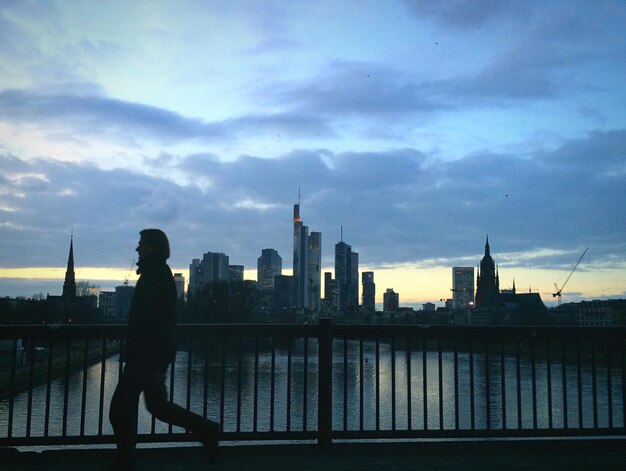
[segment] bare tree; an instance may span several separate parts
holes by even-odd
[[[82,297],[94,295],[97,296],[100,290],[100,286],[98,285],[92,284],[88,281],[77,281],[76,284],[76,297]]]

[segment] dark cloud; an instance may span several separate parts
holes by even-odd
[[[71,126],[89,135],[95,135],[112,132],[123,135],[139,133],[145,137],[149,137],[158,141],[174,141],[199,138],[210,139],[224,135],[219,127],[204,123],[199,120],[185,118],[176,113],[149,106],[96,96],[56,95],[43,94],[20,90],[0,91],[0,102],[1,118],[16,123],[37,123],[64,126]]]
[[[291,265],[292,205],[302,187],[301,219],[313,230],[323,232],[323,254],[326,266],[332,266],[334,244],[339,240],[340,226],[344,226],[344,238],[360,255],[362,263],[372,267],[445,258],[451,265],[479,257],[486,233],[490,234],[495,255],[503,265],[567,269],[576,253],[589,246],[594,268],[620,266],[626,254],[623,236],[626,231],[626,170],[614,164],[626,161],[626,130],[591,133],[588,137],[566,142],[556,150],[529,156],[481,152],[453,161],[434,160],[413,149],[373,152],[296,151],[272,160],[247,155],[226,163],[214,154],[186,156],[175,169],[196,181],[206,180],[204,185],[184,185],[119,169],[106,171],[91,165],[41,160],[25,161],[8,154],[0,158],[0,189],[3,205],[0,215],[0,256],[4,266],[45,265],[64,266],[69,232],[74,226],[78,264],[125,267],[131,260],[138,230],[152,226],[163,227],[172,238],[174,266],[183,266],[206,251],[223,251],[231,256],[231,261],[253,269],[262,248],[273,247],[283,256],[285,268]],[[529,260],[513,260],[497,254],[530,252],[544,248],[546,255]],[[593,159],[592,166],[583,159]]]
[[[76,89],[78,93],[64,94],[55,94],[24,90],[7,90],[0,92],[0,121],[10,121],[14,123],[33,123],[42,126],[66,129],[68,134],[77,131],[85,135],[115,137],[126,140],[139,138],[169,144],[192,140],[199,140],[207,142],[225,139],[235,139],[239,136],[270,135],[290,137],[299,136],[333,136],[333,132],[322,118],[289,113],[278,113],[254,114],[229,119],[219,122],[208,123],[198,119],[188,118],[174,112],[159,108],[105,97],[98,95],[90,95],[85,92],[100,90],[92,84],[81,83],[79,87],[62,87]]]
[[[291,107],[303,114],[308,113],[318,113],[339,116],[347,114],[372,115],[391,115],[395,113],[405,113],[419,111],[429,111],[446,106],[441,100],[439,95],[428,92],[433,90],[433,84],[421,83],[409,74],[378,64],[335,62],[308,83],[296,86],[282,85],[273,86],[274,93],[261,92],[266,96],[273,97],[274,104]]]
[[[620,129],[603,132],[591,132],[588,137],[571,140],[549,155],[549,159],[553,159],[563,163],[575,164],[579,166],[581,171],[587,171],[590,165],[601,160],[606,165],[605,170],[607,171],[626,172],[626,130]]]
[[[516,47],[502,54],[487,65],[472,72],[441,79],[429,78],[396,66],[392,67],[381,64],[334,62],[307,83],[295,85],[279,84],[265,87],[259,91],[260,100],[269,100],[272,105],[291,110],[295,115],[312,116],[322,116],[339,122],[356,117],[375,118],[383,121],[389,127],[406,125],[408,118],[438,112],[454,112],[478,108],[508,108],[513,105],[526,106],[531,101],[560,99],[573,95],[582,88],[588,88],[587,77],[572,81],[572,68],[594,59],[591,55],[578,51],[566,52],[552,48],[544,48],[539,52]]]
[[[213,186],[229,190],[221,196],[221,200],[230,205],[234,205],[247,198],[251,198],[255,201],[261,203],[273,203],[287,197],[289,201],[295,198],[298,186],[320,189],[330,184],[331,173],[323,160],[326,151],[295,151],[282,157],[275,159],[267,159],[250,156],[242,156],[232,162],[221,162],[217,156],[209,154],[197,154],[189,156],[181,163],[180,168],[191,175],[204,176]]]
[[[434,2],[427,0],[405,0],[409,10],[419,18],[431,18],[444,25],[460,28],[475,28],[489,22],[513,16],[520,16],[527,17],[530,10],[529,6],[531,2],[518,2],[514,0],[454,0],[443,2]]]
[[[78,243],[85,248],[80,257],[83,265],[124,266],[133,255],[131,246],[139,228],[156,225],[168,229],[176,246],[176,263],[183,266],[206,251],[225,251],[237,262],[253,268],[261,248],[276,247],[290,266],[291,206],[296,200],[299,185],[302,189],[302,218],[310,228],[324,233],[324,259],[332,266],[332,246],[339,240],[339,228],[344,225],[344,237],[361,255],[361,262],[371,265],[412,262],[433,258],[460,259],[480,253],[485,234],[489,232],[499,252],[523,252],[541,249],[565,250],[566,254],[531,261],[537,267],[571,263],[569,252],[589,245],[598,263],[615,264],[624,257],[626,224],[621,216],[626,210],[626,170],[614,167],[626,158],[626,131],[594,132],[586,138],[565,143],[554,151],[529,157],[479,152],[455,161],[434,161],[411,149],[380,152],[333,154],[327,151],[298,151],[273,160],[244,155],[233,162],[222,162],[214,155],[192,155],[184,159],[177,170],[207,181],[208,185],[188,186],[123,170],[103,171],[94,166],[48,161],[24,161],[8,155],[1,158],[3,207],[0,237],[3,241],[1,257],[6,266],[62,264],[69,229],[74,226]],[[585,158],[595,161],[591,167]]]
[[[219,124],[234,135],[240,136],[249,135],[271,135],[277,137],[329,137],[336,137],[335,133],[329,126],[325,119],[318,116],[312,116],[307,114],[289,113],[267,113],[263,114],[250,114],[240,117],[228,119]]]
[[[614,91],[614,85],[608,77],[622,75],[626,50],[620,22],[626,15],[626,8],[612,5],[617,12],[611,13],[608,4],[595,5],[580,3],[573,9],[568,2],[460,1],[452,2],[411,1],[410,7],[420,18],[424,16],[436,18],[442,24],[439,50],[442,56],[457,57],[462,66],[456,71],[432,69],[431,62],[440,63],[441,59],[426,52],[423,44],[416,45],[411,53],[403,52],[401,59],[366,62],[343,60],[331,60],[306,82],[264,84],[258,93],[260,101],[265,97],[271,104],[306,115],[320,114],[344,122],[357,116],[385,122],[388,126],[405,123],[411,118],[435,112],[457,112],[469,109],[527,107],[534,102],[547,101],[564,104],[584,92]],[[476,25],[489,20],[494,24],[476,31]],[[471,33],[457,30],[459,26],[475,28]],[[472,60],[473,46],[476,50],[476,59]],[[489,45],[490,55],[482,54]]]

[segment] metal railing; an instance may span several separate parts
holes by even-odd
[[[168,378],[170,399],[222,425],[222,440],[314,440],[326,446],[336,439],[383,439],[604,436],[625,435],[626,425],[626,328],[402,326],[374,326],[334,325],[327,319],[316,325],[178,325],[179,351]],[[125,330],[124,326],[62,326],[56,329],[43,326],[0,326],[0,387],[0,446],[113,443],[107,408],[122,368],[118,356]],[[187,431],[156,421],[142,408],[139,417],[139,442],[190,441]]]

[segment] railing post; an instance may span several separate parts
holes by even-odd
[[[319,334],[318,363],[319,367],[318,378],[318,445],[324,447],[330,447],[332,440],[332,353],[332,319],[319,319]]]

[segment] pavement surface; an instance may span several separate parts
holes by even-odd
[[[260,471],[278,470],[283,471],[336,471],[355,471],[374,470],[387,471],[422,470],[591,470],[595,471],[626,470],[626,440],[622,439],[600,440],[485,441],[478,442],[360,443],[335,443],[330,449],[321,449],[315,445],[268,445],[224,446],[220,448],[219,459],[213,466],[209,466],[202,449],[198,447],[160,448],[139,449],[136,454],[138,471],[193,471],[197,470]],[[102,470],[113,459],[114,449],[70,449],[35,452],[0,447],[0,471]]]

